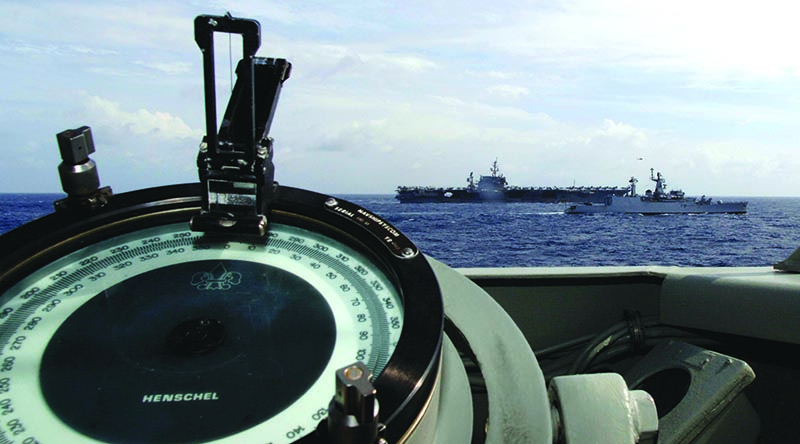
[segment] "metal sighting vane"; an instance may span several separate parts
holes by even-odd
[[[289,78],[292,64],[284,59],[254,57],[260,45],[260,25],[256,20],[235,18],[229,14],[224,16],[200,15],[195,20],[195,39],[203,55],[206,127],[206,134],[200,146],[197,162],[204,193],[201,214],[194,216],[189,224],[194,231],[217,231],[264,235],[267,227],[267,218],[274,193],[273,141],[268,135],[283,82]],[[243,57],[236,67],[237,79],[218,132],[217,127],[213,36],[215,32],[242,34]]]

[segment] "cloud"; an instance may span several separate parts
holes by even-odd
[[[418,76],[435,70],[439,67],[436,62],[422,56],[410,53],[394,52],[388,48],[381,46],[376,47],[364,44],[353,44],[347,45],[305,41],[287,43],[286,54],[297,69],[293,76],[311,82],[325,81],[328,85],[331,81],[339,82],[358,81],[371,83],[379,81],[386,89],[394,79],[401,79],[411,76]]]
[[[20,54],[26,56],[44,56],[49,57],[56,56],[60,57],[80,55],[103,56],[116,55],[120,52],[113,50],[92,48],[83,45],[50,43],[46,44],[26,42],[11,40],[0,42],[0,50],[4,52]]]
[[[519,64],[547,66],[570,70],[579,66],[583,72],[588,65],[607,69],[624,67],[646,71],[672,72],[686,77],[686,81],[723,82],[733,78],[766,79],[800,76],[800,59],[792,56],[795,52],[794,43],[800,39],[800,27],[795,26],[800,5],[780,0],[749,2],[675,0],[670,2],[652,2],[605,0],[572,0],[546,5],[535,4],[528,8],[512,7],[506,2],[498,2],[493,11],[502,19],[463,26],[461,34],[447,38],[450,44],[474,53],[494,54],[500,60],[510,57],[519,59]]]
[[[193,25],[191,20],[195,12],[180,4],[143,0],[134,5],[110,2],[83,2],[77,6],[74,2],[61,1],[23,2],[4,2],[4,16],[17,18],[7,20],[3,30],[9,35],[27,36],[30,41],[50,40],[64,46],[79,49],[88,47],[92,51],[111,51],[128,52],[124,49],[147,47],[153,49],[159,49],[191,46],[193,42],[182,43],[187,35],[191,35]]]
[[[468,70],[467,73],[472,75],[479,76],[485,76],[492,79],[502,80],[506,80],[518,78],[522,75],[516,72],[507,72],[495,70],[484,71],[478,71]]]
[[[369,29],[375,29],[383,26],[379,21],[371,20],[366,16],[372,8],[360,2],[350,3],[346,2],[326,3],[322,6],[313,2],[290,2],[263,0],[231,0],[212,1],[210,10],[225,11],[230,11],[234,16],[255,18],[260,21],[266,33],[272,24],[290,28],[298,33],[303,33],[309,30],[325,29],[329,32],[358,31],[362,32]]]
[[[159,62],[153,61],[138,60],[134,62],[137,65],[169,75],[174,75],[187,73],[191,72],[193,66],[189,63],[181,61]]]
[[[460,184],[470,170],[482,173],[496,156],[512,182],[520,185],[623,182],[643,166],[640,157],[682,183],[675,170],[700,177],[707,171],[721,172],[743,158],[788,184],[796,180],[780,171],[795,144],[797,99],[800,59],[792,56],[800,31],[793,23],[797,6],[766,0],[757,4],[676,1],[667,3],[594,0],[511,2],[504,0],[454,8],[450,2],[367,5],[360,3],[296,3],[243,1],[200,2],[201,10],[256,18],[262,22],[262,56],[287,57],[294,65],[292,78],[285,86],[273,128],[279,173],[296,172],[290,183],[319,180],[312,188],[363,191],[355,174],[303,176],[304,167],[316,165],[328,172],[355,169],[375,174],[369,188],[388,192],[396,182],[416,181],[405,168],[416,171],[421,182],[437,181],[442,185]],[[89,1],[75,6],[62,0],[42,3],[11,1],[4,10],[8,19],[0,43],[4,96],[10,145],[21,145],[32,133],[84,123],[92,125],[99,145],[110,142],[126,162],[144,173],[135,177],[146,185],[150,173],[169,177],[165,164],[191,170],[203,119],[200,55],[192,36],[192,22],[198,6],[147,0],[141,5]],[[218,102],[224,107],[228,60],[218,71]],[[24,130],[18,123],[23,112],[31,116]],[[40,150],[53,148],[50,134]],[[776,141],[759,153],[766,140]],[[217,59],[228,58],[220,49]]]
[[[527,87],[504,84],[502,85],[494,85],[487,88],[487,92],[491,95],[507,100],[517,100],[531,93]]]
[[[330,134],[318,143],[317,149],[321,151],[348,153],[344,155],[349,155],[374,151],[387,152],[393,151],[395,147],[385,135],[389,131],[387,119],[379,119],[375,120],[365,120],[353,121],[348,125],[338,128],[334,133]]]
[[[756,145],[745,141],[720,139],[703,143],[693,147],[696,154],[697,162],[711,174],[722,177],[728,176],[733,177],[748,178],[745,182],[750,183],[768,184],[773,180],[781,176],[794,174],[799,163],[793,150],[767,142],[763,142]]]
[[[363,56],[364,60],[369,64],[375,63],[381,65],[383,69],[399,69],[415,73],[422,73],[436,68],[437,64],[434,62],[418,56],[413,55],[395,54],[368,54]]]
[[[118,55],[120,52],[115,50],[103,49],[92,48],[84,45],[76,45],[66,45],[65,48],[72,52],[79,54],[84,54],[98,56]],[[61,52],[61,50],[58,51]]]
[[[89,96],[84,100],[87,111],[87,119],[97,125],[101,125],[125,130],[137,136],[146,135],[163,140],[173,139],[194,138],[199,139],[205,131],[190,128],[181,118],[165,112],[140,109],[133,111],[124,110],[118,103],[96,96]]]
[[[643,145],[647,141],[647,137],[644,131],[636,128],[631,125],[619,122],[616,122],[610,119],[604,119],[602,127],[596,131],[596,134],[601,137],[605,137],[617,140],[625,140],[630,141],[638,145]]]
[[[114,187],[115,192],[147,186],[196,181],[197,170],[194,160],[196,156],[197,148],[204,134],[204,130],[191,128],[179,117],[164,111],[144,109],[127,109],[124,105],[99,96],[83,95],[82,107],[74,113],[91,126],[97,149],[97,157],[103,180]]]

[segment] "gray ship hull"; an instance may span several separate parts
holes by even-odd
[[[698,201],[691,199],[654,200],[643,196],[625,197],[612,196],[607,199],[605,203],[601,204],[586,203],[569,206],[564,212],[568,214],[628,213],[643,214],[690,214],[723,213],[741,214],[746,213],[747,202],[740,201],[736,202],[718,202]]]
[[[398,187],[395,198],[402,203],[437,203],[446,202],[457,203],[472,202],[476,203],[487,202],[522,202],[545,203],[582,202],[602,203],[609,195],[622,196],[628,192],[627,188],[611,187],[554,188],[514,187],[497,190],[475,190],[471,191],[465,188],[402,187]]]

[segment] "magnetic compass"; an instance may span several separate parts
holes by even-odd
[[[292,66],[284,60],[253,57],[260,42],[258,22],[230,17],[200,16],[195,20],[195,37],[205,57],[207,134],[197,156],[201,183],[155,188],[117,195],[100,186],[94,162],[88,156],[95,151],[88,126],[58,134],[63,162],[59,169],[67,198],[56,203],[57,212],[0,236],[0,442],[41,443],[66,442],[177,442],[340,443],[404,442],[419,425],[437,394],[443,332],[443,304],[436,278],[426,259],[406,237],[380,217],[356,205],[329,196],[275,184],[272,179],[272,141],[267,135],[281,86]],[[237,81],[220,130],[216,133],[212,33],[242,33],[245,55],[237,70]]]
[[[76,214],[56,213],[0,237],[4,255],[0,283],[0,438],[22,442],[200,442],[233,439],[237,442],[292,442],[311,433],[328,414],[336,370],[359,360],[372,374],[387,434],[393,419],[409,428],[429,400],[437,372],[442,316],[441,298],[430,268],[415,248],[378,217],[357,206],[314,193],[290,188],[279,189],[267,236],[195,232],[188,229],[187,217],[198,213],[200,186],[186,185],[115,196],[107,206],[88,220],[74,221]],[[401,247],[397,254],[384,241],[388,235]],[[149,200],[157,191],[164,199]]]

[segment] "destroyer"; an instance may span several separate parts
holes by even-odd
[[[570,206],[564,211],[569,214],[620,213],[655,214],[722,213],[730,213],[741,214],[746,213],[747,201],[730,202],[714,201],[704,195],[699,198],[687,198],[682,190],[676,190],[666,191],[666,183],[662,175],[659,171],[654,178],[652,167],[651,170],[650,179],[656,183],[655,191],[647,190],[644,196],[636,195],[636,184],[638,180],[632,176],[630,180],[630,194],[623,196],[607,196],[602,204],[587,202]]]
[[[607,197],[614,196],[622,196],[628,193],[628,188],[592,186],[588,187],[529,187],[509,186],[506,178],[500,172],[495,159],[490,170],[491,175],[481,175],[476,184],[472,173],[467,177],[467,187],[444,187],[398,186],[395,198],[404,203],[411,202],[415,203],[428,202],[517,202],[521,201],[547,203],[574,202],[604,202]]]

